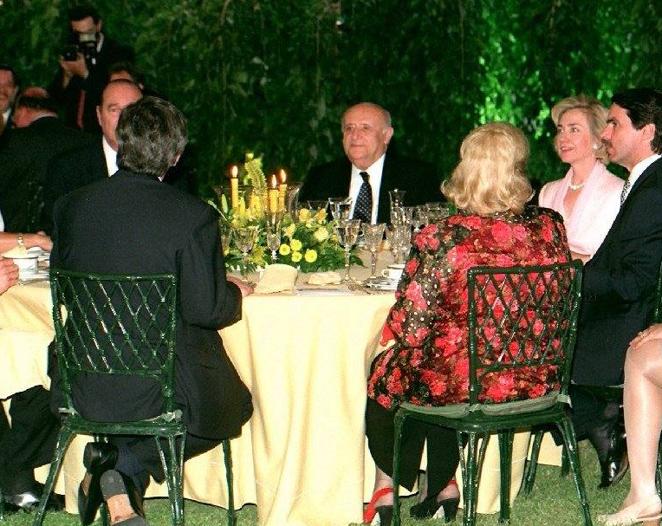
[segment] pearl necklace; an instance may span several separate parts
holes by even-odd
[[[584,182],[577,184],[573,184],[571,181],[568,186],[570,190],[571,190],[575,191],[580,189],[585,186],[585,182]]]

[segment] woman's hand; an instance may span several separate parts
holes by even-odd
[[[51,238],[42,231],[32,234],[24,234],[24,238],[25,246],[29,248],[37,246],[46,252],[50,252],[52,249],[52,242]]]
[[[662,323],[658,323],[660,324],[655,324],[640,332],[638,334],[630,343],[629,347],[634,350],[638,349],[640,347],[645,343],[651,340],[657,340],[662,339]]]

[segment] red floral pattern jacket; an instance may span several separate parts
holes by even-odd
[[[381,344],[391,346],[374,360],[368,383],[368,396],[389,410],[403,402],[435,406],[468,402],[469,369],[467,319],[468,306],[467,271],[470,267],[481,265],[499,266],[540,265],[569,261],[570,255],[561,216],[549,209],[529,207],[520,215],[483,216],[468,214],[453,215],[436,224],[427,225],[413,238],[411,254],[396,292],[396,302],[390,311],[382,333]],[[553,371],[529,370],[517,375],[494,375],[483,379],[483,389],[488,401],[499,402],[541,396],[558,385]]]

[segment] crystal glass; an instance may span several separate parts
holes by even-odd
[[[297,182],[292,183],[288,183],[286,198],[286,207],[288,212],[294,217],[298,211],[298,197],[303,183]]]
[[[241,272],[242,276],[246,277],[248,273],[247,267],[249,254],[252,250],[257,240],[259,231],[257,225],[245,225],[247,226],[242,226],[235,229],[234,234],[235,243],[237,247],[242,254],[242,267]]]
[[[329,202],[325,200],[310,200],[305,202],[307,207],[313,214],[323,209],[326,210],[329,204]]]
[[[351,248],[356,244],[361,226],[361,221],[352,219],[342,219],[337,221],[335,228],[340,244],[344,249],[345,253],[345,275],[342,282],[350,282],[354,281],[350,277],[350,256]]]
[[[403,225],[399,225],[394,228],[397,230],[398,247],[397,247],[400,253],[400,263],[405,262],[408,256],[411,249],[411,238],[412,234],[411,227],[408,223]]]
[[[393,255],[394,263],[399,264],[403,263],[403,253],[409,250],[411,237],[411,229],[409,225],[393,225],[386,230],[386,238],[390,246],[390,249]]]
[[[404,206],[404,196],[407,192],[404,190],[397,189],[397,188],[389,191],[390,205],[392,211],[395,208]]]
[[[339,198],[329,198],[328,200],[333,219],[338,220],[349,220],[352,206],[352,198],[348,197],[341,197]]]
[[[232,239],[232,229],[229,223],[221,222],[220,227],[221,240],[221,244],[224,256],[227,256],[230,250]]]
[[[266,243],[267,247],[271,252],[272,263],[277,261],[277,252],[281,243],[281,223],[283,214],[279,212],[280,213],[271,213],[267,215],[266,226]]]
[[[421,206],[417,206],[414,212],[414,223],[415,227],[414,231],[417,232],[424,226],[430,223],[429,216],[429,212],[426,206],[425,205]]]
[[[371,273],[370,278],[375,278],[376,276],[377,253],[383,240],[384,233],[386,226],[383,222],[379,224],[370,225],[364,224],[363,227],[363,233],[365,245],[365,248],[370,251],[371,257]]]

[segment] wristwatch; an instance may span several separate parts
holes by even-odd
[[[25,248],[25,245],[23,233],[17,233],[17,243],[19,247]]]

